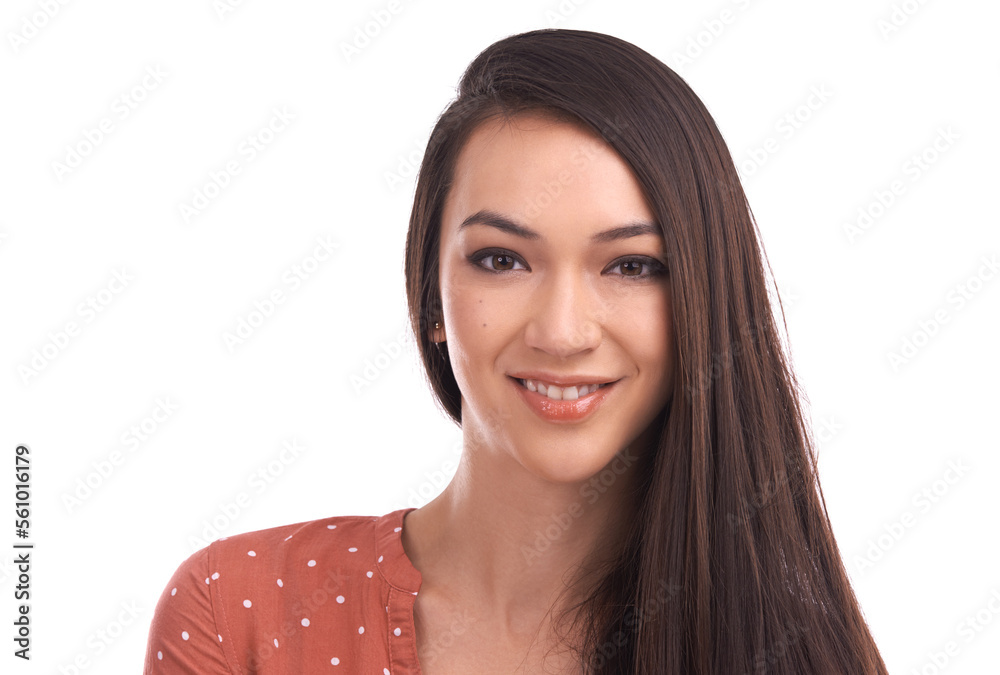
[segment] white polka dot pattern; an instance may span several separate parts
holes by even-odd
[[[343,516],[221,537],[193,554],[178,567],[159,600],[151,626],[143,675],[164,675],[196,672],[200,675],[231,675],[236,672],[318,672],[336,667],[343,673],[412,672],[419,670],[412,628],[412,606],[421,578],[406,556],[401,543],[403,516],[413,509],[403,509],[381,517]]]

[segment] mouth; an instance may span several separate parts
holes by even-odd
[[[583,398],[613,384],[618,381],[600,382],[566,386],[558,386],[546,383],[540,380],[512,377],[522,388],[540,395],[550,400],[557,401],[571,401]]]
[[[616,384],[619,380],[601,383],[600,382],[559,387],[536,380],[508,376],[524,404],[545,422],[564,424],[580,423],[590,418],[616,390]]]

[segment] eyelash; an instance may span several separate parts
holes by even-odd
[[[617,268],[626,263],[638,263],[644,265],[651,270],[648,274],[637,275],[615,274],[611,275],[638,281],[644,281],[667,274],[667,268],[661,263],[655,259],[643,256],[628,256],[615,261],[612,265],[612,269]],[[493,274],[502,274],[518,270],[496,270],[479,263],[485,258],[497,256],[509,257],[527,267],[526,263],[518,256],[509,250],[496,248],[479,250],[468,257],[469,262],[478,269]]]

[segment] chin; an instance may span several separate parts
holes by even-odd
[[[582,453],[576,448],[568,448],[564,450],[545,452],[545,448],[538,448],[537,451],[519,454],[516,458],[528,471],[542,479],[553,483],[570,484],[586,482],[599,473],[615,458],[614,453]]]

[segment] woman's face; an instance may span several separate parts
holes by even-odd
[[[584,481],[597,473],[644,432],[671,397],[674,355],[670,286],[662,237],[635,177],[611,147],[582,127],[525,113],[506,125],[497,119],[484,122],[473,133],[458,157],[454,180],[444,207],[439,255],[444,330],[433,332],[436,340],[446,339],[451,363],[461,393],[462,424],[467,443],[513,456],[524,468],[549,481]],[[532,392],[517,379],[567,384],[565,389]],[[650,429],[623,458],[638,458],[658,430]],[[582,396],[578,385],[614,383]]]

